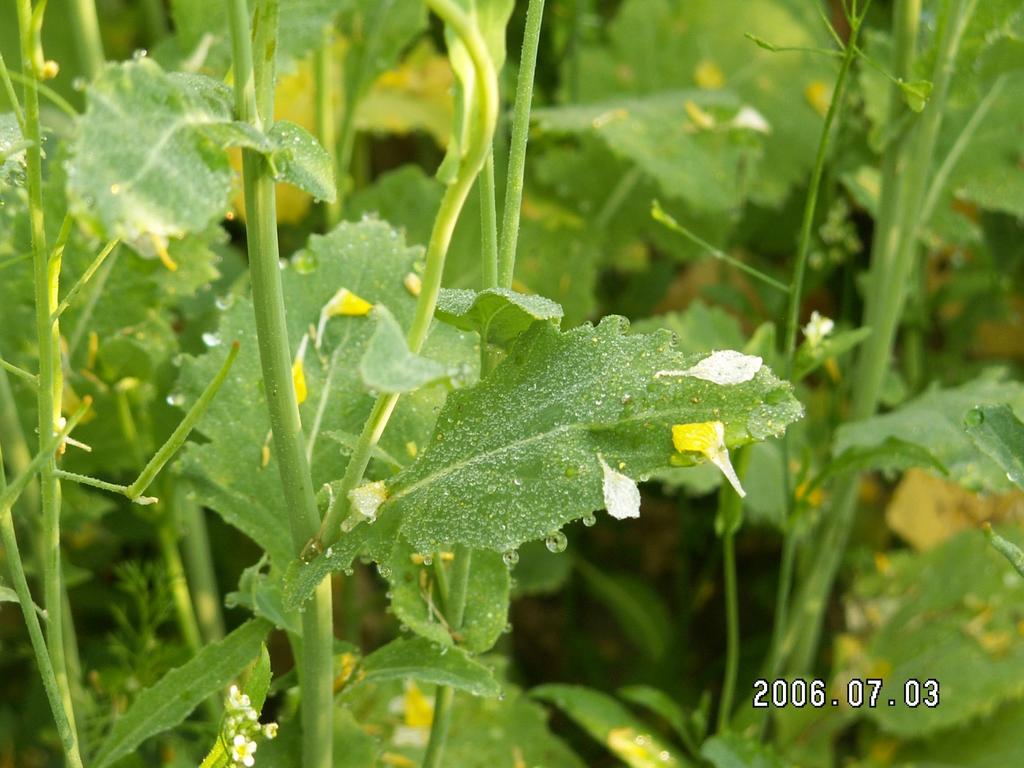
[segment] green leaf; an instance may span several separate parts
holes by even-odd
[[[794,380],[798,381],[804,378],[830,359],[838,357],[855,348],[871,335],[871,328],[862,327],[856,329],[840,331],[825,337],[813,345],[805,340],[797,350],[794,361]]]
[[[398,541],[387,564],[391,589],[391,606],[397,619],[418,635],[443,646],[453,646],[455,642],[442,614],[435,586],[434,568],[439,567],[437,563],[426,565],[422,556],[418,555],[404,541]],[[492,648],[507,627],[510,592],[510,578],[508,569],[500,554],[485,549],[472,552],[468,593],[473,598],[467,602],[462,626],[458,632],[459,646],[472,653],[482,653]]]
[[[515,597],[551,594],[556,592],[567,582],[572,570],[572,560],[548,550],[543,541],[526,542],[517,552],[519,558],[514,567],[514,584],[513,593]]]
[[[1024,643],[1018,630],[1020,596],[1024,581],[1009,573],[1003,555],[992,549],[977,531],[965,531],[923,553],[889,552],[887,568],[864,573],[855,583],[847,604],[854,615],[869,617],[863,651],[847,662],[839,677],[884,677],[883,698],[895,698],[901,705],[861,711],[886,733],[905,739],[932,734],[948,728],[980,720],[999,706],[1024,694],[1024,681],[1017,672],[1024,663]],[[903,685],[908,679],[940,681],[940,704],[934,708],[903,706]],[[1001,531],[1016,546],[1022,541],[1020,529]]]
[[[0,586],[0,602],[8,602],[20,604],[20,600],[16,592],[11,588],[4,586]]]
[[[928,738],[902,744],[894,757],[894,764],[904,768],[923,766],[938,768],[1001,768],[1024,763],[1024,742],[1020,737],[1024,724],[1024,700],[1018,700],[1003,705],[992,715],[934,735]]]
[[[757,133],[741,127],[735,127],[741,106],[736,97],[728,93],[693,90],[667,93],[589,104],[534,110],[533,117],[539,132],[555,135],[594,133],[615,153],[630,160],[657,181],[664,194],[684,200],[699,211],[727,210],[736,207],[744,198],[751,168],[759,157]]]
[[[888,437],[883,442],[868,446],[852,446],[831,460],[818,476],[814,478],[805,490],[804,496],[831,477],[853,471],[860,472],[872,470],[893,471],[900,471],[914,467],[923,467],[931,469],[943,475],[949,475],[948,470],[930,450],[922,445],[905,441],[895,437]]]
[[[245,569],[240,577],[238,591],[229,593],[225,597],[225,605],[229,608],[241,606],[251,611],[254,615],[272,622],[277,628],[286,630],[295,635],[301,635],[301,623],[299,615],[283,602],[283,587],[281,573],[273,565],[265,573],[268,564],[266,556],[257,563]]]
[[[286,182],[310,194],[316,199],[333,202],[336,196],[336,187],[333,165],[330,156],[317,140],[302,127],[291,122],[282,120],[274,123],[269,132],[269,137],[273,144],[272,159],[276,173],[275,180]]]
[[[1005,404],[1024,413],[1024,385],[1015,381],[1007,381],[999,371],[993,371],[961,386],[947,389],[934,388],[888,413],[840,426],[837,431],[833,449],[833,455],[841,455],[851,448],[866,448],[877,447],[892,438],[918,445],[931,452],[935,459],[948,469],[951,479],[971,490],[1002,491],[1011,487],[1006,470],[986,455],[980,454],[963,427],[963,414],[975,406]]]
[[[397,638],[364,658],[362,668],[364,674],[353,687],[393,680],[412,680],[446,686],[465,691],[475,696],[493,697],[499,695],[501,689],[491,670],[476,661],[464,650],[458,647],[442,648],[423,638]]]
[[[24,140],[14,112],[0,113],[0,186],[15,183],[20,178],[24,171],[25,152]]]
[[[964,429],[979,450],[989,457],[1005,470],[1007,479],[1024,489],[1024,425],[1009,405],[978,406],[968,411],[964,419]]]
[[[915,80],[911,81],[899,81],[898,85],[909,108],[916,113],[920,113],[924,110],[932,91],[932,82],[925,80]]]
[[[1021,576],[1024,576],[1024,551],[1019,547],[1004,537],[995,532],[990,524],[986,522],[983,525],[983,529],[990,543],[994,549],[1004,556],[1007,560]]]
[[[619,697],[633,704],[643,707],[662,718],[669,725],[684,744],[693,749],[694,739],[685,713],[672,697],[660,689],[644,685],[630,685],[618,690]]]
[[[683,310],[650,317],[631,324],[632,332],[648,333],[663,328],[673,333],[677,343],[676,349],[681,352],[690,353],[706,353],[719,349],[744,349],[747,340],[739,321],[732,315],[717,306],[710,306],[698,299],[692,302]]]
[[[68,193],[73,213],[82,220],[94,222],[108,237],[118,236],[140,248],[155,248],[149,238],[165,241],[202,230],[224,215],[234,175],[222,146],[204,133],[204,127],[231,122],[230,91],[225,85],[204,78],[164,73],[154,62],[144,59],[109,65],[87,91],[87,105],[72,146],[68,172]]]
[[[703,86],[731,91],[739,102],[751,106],[764,116],[772,131],[756,143],[763,144],[763,156],[745,190],[761,205],[781,206],[791,188],[805,183],[814,157],[806,148],[816,145],[824,116],[808,96],[815,89],[828,89],[835,79],[836,63],[813,53],[775,53],[758,47],[744,38],[746,32],[780,47],[821,47],[830,43],[814,6],[780,0],[697,0],[681,3],[665,0],[628,0],[619,5],[615,18],[597,35],[580,45],[577,53],[563,64],[563,84],[576,90],[580,101],[592,103],[630,95],[643,95],[702,84],[701,73],[709,69],[717,73],[719,82],[703,82]],[[726,199],[730,194],[716,184],[712,187],[718,199]]]
[[[513,341],[535,322],[548,321],[557,328],[563,315],[562,308],[556,303],[542,296],[518,293],[507,288],[492,288],[477,292],[466,289],[442,289],[434,315],[440,320],[461,329],[476,331],[484,342],[504,346]]]
[[[244,683],[241,687],[243,693],[248,696],[252,707],[257,714],[261,714],[271,682],[272,673],[270,657],[265,644],[260,647],[259,656],[249,669]],[[218,737],[214,744],[199,768],[228,768],[232,761],[229,756],[223,739]]]
[[[206,646],[186,664],[170,671],[155,685],[141,692],[124,715],[117,719],[94,761],[97,768],[105,768],[132,751],[145,740],[179,724],[207,697],[222,692],[261,652],[262,644],[271,625],[255,618],[237,628],[221,641]]]
[[[613,698],[603,693],[580,686],[562,685],[543,685],[531,690],[531,696],[544,700],[558,707],[589,734],[631,768],[656,768],[660,766],[677,766],[689,765],[674,746],[666,743],[645,723],[637,718]]]
[[[387,482],[389,497],[380,511],[392,510],[403,516],[402,533],[420,552],[433,551],[450,542],[504,552],[557,531],[561,526],[604,507],[602,459],[620,475],[636,480],[676,462],[693,463],[673,451],[672,425],[716,421],[724,423],[725,445],[736,446],[778,434],[803,413],[788,387],[762,365],[752,379],[735,385],[721,385],[692,376],[657,376],[661,372],[689,370],[702,357],[677,354],[668,333],[625,335],[625,320],[607,317],[598,327],[583,327],[563,333],[545,323],[535,324],[511,349],[503,362],[475,388],[451,393],[440,413],[433,438],[416,462]]]
[[[785,768],[788,764],[770,748],[761,744],[757,741],[734,733],[726,733],[712,737],[701,746],[701,756],[708,760],[714,768]]]
[[[656,592],[639,579],[623,574],[612,574],[595,567],[581,557],[576,557],[574,564],[591,592],[608,610],[624,633],[637,648],[650,658],[656,660],[662,658],[669,644],[671,633],[671,624],[668,611]]]
[[[461,376],[468,372],[463,365],[454,369],[427,357],[415,354],[409,349],[406,337],[397,321],[387,308],[382,305],[374,308],[371,313],[376,321],[376,326],[359,364],[359,372],[363,383],[369,390],[384,393],[401,393],[410,392],[431,384],[440,383],[455,386],[459,383]]]
[[[307,338],[302,366],[309,396],[299,407],[316,489],[341,477],[345,458],[336,441],[325,436],[333,432],[359,433],[374,401],[359,379],[359,364],[376,324],[366,316],[330,316],[324,323],[320,349],[309,338],[309,329],[319,327],[325,306],[343,289],[373,305],[385,305],[401,326],[409,327],[417,302],[404,285],[423,253],[419,247],[407,247],[401,237],[384,222],[368,220],[357,223],[344,223],[325,236],[313,235],[306,249],[296,255],[281,273],[287,316],[289,341],[294,356]],[[228,379],[196,428],[209,442],[188,444],[179,459],[180,469],[201,503],[213,509],[259,544],[282,569],[295,557],[285,515],[279,514],[284,504],[272,445],[267,445],[269,426],[251,300],[244,296],[225,308],[216,331],[204,338],[216,346],[238,339],[242,347]],[[408,456],[426,443],[447,389],[438,385],[424,387],[401,399],[381,441],[381,449],[393,456]],[[433,325],[423,352],[447,366],[470,365],[471,375],[479,361],[471,336],[441,324]],[[212,375],[223,353],[214,345],[210,353],[184,359],[177,388],[185,401],[198,394]],[[269,461],[264,466],[262,446],[266,445]]]

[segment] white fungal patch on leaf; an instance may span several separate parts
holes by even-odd
[[[762,357],[749,355],[733,350],[722,350],[714,352],[689,369],[683,370],[662,370],[655,373],[655,377],[693,377],[721,385],[734,385],[751,381],[763,365]]]
[[[370,522],[376,518],[377,511],[386,499],[388,495],[384,481],[376,481],[359,486],[348,493],[353,511]]]
[[[606,508],[609,514],[616,519],[638,518],[640,513],[640,493],[635,481],[623,474],[612,469],[599,454],[598,458],[603,472],[603,495]]]

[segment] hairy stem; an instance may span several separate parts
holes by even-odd
[[[933,162],[934,149],[946,102],[947,92],[963,31],[974,7],[974,0],[949,0],[939,38],[932,79],[934,92],[927,106],[904,140],[888,148],[884,166],[882,202],[896,200],[889,218],[879,216],[882,228],[873,244],[871,269],[865,314],[872,331],[858,359],[852,401],[851,420],[864,419],[875,413],[906,297],[907,284],[915,264],[920,215]],[[796,607],[801,612],[794,616],[783,644],[783,655],[792,651],[787,668],[795,672],[806,672],[816,654],[827,599],[846,548],[855,515],[859,478],[853,475],[836,488],[836,508],[826,521]],[[902,25],[897,50],[903,61],[914,61],[905,48],[913,45],[919,10],[918,0],[904,0],[897,10],[897,22]],[[899,104],[894,94],[892,108]]]
[[[543,16],[544,0],[529,0],[527,11],[517,84],[511,132],[499,256],[498,284],[506,288],[511,286],[515,265],[524,182],[526,156],[535,74],[536,62]]]
[[[273,445],[287,507],[294,548],[298,555],[308,539],[316,534],[319,519],[291,372],[292,358],[288,340],[284,300],[280,277],[274,182],[269,168],[258,152],[243,151],[243,180],[247,217],[246,227],[255,318],[264,387],[273,434]],[[332,764],[333,696],[333,645],[331,583],[327,578],[317,588],[313,604],[302,613],[302,651],[299,667],[303,737],[303,765],[309,768],[330,768]],[[249,34],[249,16],[246,0],[229,0],[228,7],[233,49],[236,118],[261,129],[273,119],[274,60],[277,31],[277,0],[259,0],[253,26],[259,59],[254,60]]]
[[[498,93],[497,80],[485,42],[469,17],[454,0],[428,0],[428,4],[453,30],[463,41],[473,63],[477,82],[476,109],[472,129],[456,179],[445,189],[427,248],[425,269],[415,313],[407,337],[408,346],[414,354],[420,351],[429,331],[440,290],[446,256],[457,221],[470,191],[491,149],[497,116]],[[354,448],[341,483],[338,501],[325,516],[315,539],[311,541],[314,550],[329,545],[338,539],[341,533],[340,524],[349,512],[350,501],[348,495],[361,481],[372,454],[398,401],[398,394],[380,396],[375,403]]]

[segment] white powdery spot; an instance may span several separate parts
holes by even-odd
[[[609,514],[616,519],[638,518],[640,514],[640,494],[636,483],[629,477],[611,468],[602,457],[598,456],[603,472],[603,493],[605,506]]]
[[[759,111],[752,107],[744,105],[730,122],[730,127],[750,130],[764,134],[771,134],[771,127],[767,120]]]
[[[376,518],[377,511],[387,498],[388,494],[384,481],[375,481],[358,487],[349,492],[349,497],[353,510],[365,519],[371,521]]]
[[[734,350],[723,350],[714,352],[689,369],[683,370],[663,370],[655,373],[655,377],[693,377],[721,385],[734,385],[750,381],[762,367],[763,361],[761,357],[744,354]]]

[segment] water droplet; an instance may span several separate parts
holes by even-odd
[[[564,533],[560,531],[554,531],[545,537],[545,545],[550,552],[555,553],[559,553],[564,552],[567,546],[567,539]]]
[[[147,57],[148,52],[145,48],[140,48],[133,51],[132,56],[133,60],[139,61]]]
[[[422,557],[422,562],[424,566],[431,566],[433,562],[432,556],[429,554],[424,554]]]
[[[504,627],[502,631],[503,631],[504,634],[510,634],[513,630],[513,626],[511,622],[508,622]]]
[[[83,77],[75,77],[72,83],[72,87],[76,92],[80,92],[84,91],[87,86],[87,80]]]
[[[378,572],[381,577],[386,579],[391,576],[391,571],[390,567],[379,563],[377,567]]]
[[[968,411],[964,418],[966,425],[976,427],[981,425],[985,421],[984,413],[981,408],[976,407]]]
[[[325,552],[325,556],[329,558],[332,557],[333,553],[333,547],[329,546]]]
[[[220,311],[225,311],[233,305],[234,299],[233,295],[229,294],[215,298],[215,305]]]
[[[202,342],[208,347],[215,347],[221,345],[221,338],[215,333],[208,332],[202,334]]]
[[[502,558],[506,566],[511,567],[515,565],[519,562],[519,554],[514,548],[503,553]]]
[[[350,566],[343,569],[343,572],[345,576],[352,576],[354,573],[354,569]]]
[[[308,274],[316,270],[318,266],[318,260],[315,254],[310,250],[303,250],[294,256],[292,263],[298,273],[303,274]]]
[[[180,407],[184,405],[185,401],[185,396],[180,393],[172,393],[167,395],[166,400],[167,404],[174,407]]]
[[[597,521],[595,514],[589,513],[582,518],[583,525],[586,527],[591,527],[595,525]]]

